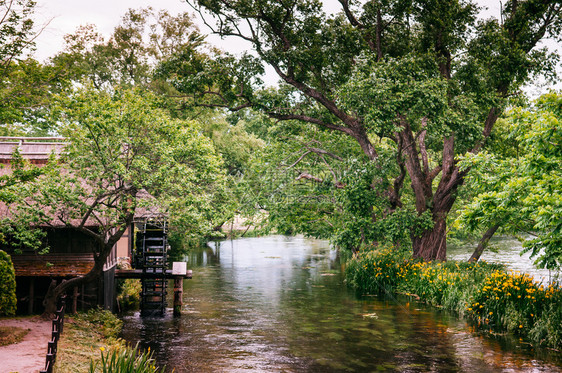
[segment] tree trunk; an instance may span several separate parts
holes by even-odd
[[[43,303],[45,310],[42,317],[46,319],[51,319],[55,313],[57,305],[58,296],[55,291],[57,287],[57,281],[53,279],[50,284],[48,288],[47,292],[43,301]]]
[[[424,231],[421,235],[412,237],[413,251],[413,257],[421,259],[425,261],[431,261],[433,260],[446,261],[446,255],[447,246],[446,239],[446,220],[442,218],[435,221],[432,229]]]
[[[495,225],[491,227],[484,233],[484,234],[480,240],[475,250],[469,260],[469,262],[477,262],[480,258],[483,252],[488,245],[488,243],[499,227],[499,225]]]
[[[410,177],[412,189],[414,193],[416,210],[419,216],[430,210],[433,222],[433,227],[417,235],[412,231],[413,256],[427,261],[436,260],[445,261],[447,248],[446,243],[446,218],[456,199],[456,192],[463,180],[454,162],[454,135],[443,138],[443,146],[442,165],[439,169],[442,176],[436,190],[433,194],[433,181],[438,173],[430,171],[425,142],[425,129],[421,132],[418,138],[418,144],[410,125],[407,121],[401,118],[402,131],[398,135],[404,150],[405,158],[405,166]]]
[[[57,309],[57,303],[59,298],[69,289],[82,284],[90,282],[98,278],[103,271],[103,267],[108,255],[104,255],[103,258],[101,257],[96,258],[94,266],[86,275],[70,279],[62,282],[56,286],[53,287],[53,283],[56,284],[54,279],[43,301],[45,309],[42,317],[52,317]],[[108,253],[111,251],[111,248]]]
[[[89,282],[99,278],[103,271],[103,267],[114,246],[123,235],[126,230],[132,223],[134,216],[134,212],[129,212],[118,228],[111,233],[107,233],[107,231],[102,231],[98,237],[99,251],[97,255],[94,252],[94,267],[88,273],[83,276],[75,277],[62,283],[48,291],[43,302],[45,309],[43,316],[49,316],[53,315],[56,309],[58,299],[69,289]]]

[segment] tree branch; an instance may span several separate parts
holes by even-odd
[[[291,169],[292,168],[302,161],[305,157],[307,155],[311,153],[311,151],[306,151],[308,152],[303,153],[293,164],[287,167],[287,169]]]
[[[429,168],[428,155],[425,142],[425,139],[427,132],[426,128],[427,124],[427,118],[423,118],[422,121],[422,130],[419,135],[418,142],[420,150],[421,157],[422,159],[423,171],[426,176],[426,178],[429,173]]]
[[[471,256],[468,261],[471,262],[477,262],[480,258],[483,252],[488,245],[488,243],[499,227],[498,223],[489,228],[484,234],[480,240],[476,248]]]
[[[326,155],[339,161],[343,161],[344,159],[334,154],[323,149],[316,148],[312,147],[307,147],[307,151],[308,150],[311,152],[313,152],[320,155]]]
[[[325,183],[325,181],[308,173],[304,172],[302,172],[295,180],[297,181],[303,179],[305,179],[313,181],[321,184]],[[338,189],[342,189],[346,186],[344,184],[338,181],[335,183],[333,183],[333,186]]]
[[[330,129],[342,132],[352,136],[353,131],[349,128],[331,123],[323,121],[317,118],[302,114],[283,114],[272,112],[267,112],[267,115],[273,118],[280,120],[298,120],[303,121],[321,126]]]

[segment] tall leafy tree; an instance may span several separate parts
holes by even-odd
[[[0,0],[0,135],[46,135],[51,128],[45,119],[48,112],[48,107],[51,94],[59,91],[67,86],[66,74],[58,68],[40,63],[27,55],[34,49],[34,41],[38,33],[34,27],[33,16],[36,2],[28,0]]]
[[[471,169],[468,178],[479,192],[471,202],[465,206],[458,221],[469,230],[486,229],[492,234],[500,227],[506,232],[532,236],[523,241],[524,250],[532,252],[532,256],[536,256],[538,265],[551,269],[560,268],[562,259],[562,94],[548,93],[539,98],[531,108],[513,108],[505,120],[505,126],[509,131],[506,140],[513,144],[515,152],[506,154],[482,152],[463,159],[461,167]],[[482,251],[475,253],[473,260],[477,260]]]
[[[56,126],[50,119],[50,107],[53,95],[68,89],[71,83],[65,70],[60,67],[41,63],[31,58],[27,58],[12,62],[4,69],[0,89],[0,121],[3,125],[0,129],[0,136],[47,136],[55,134]]]
[[[62,123],[61,132],[67,138],[68,144],[56,167],[52,168],[32,182],[15,186],[10,190],[15,196],[10,207],[13,224],[20,222],[33,222],[35,227],[61,225],[88,235],[93,241],[95,265],[88,274],[60,283],[46,298],[46,312],[53,311],[57,297],[72,286],[98,277],[112,248],[132,222],[136,212],[156,210],[168,214],[174,226],[186,235],[202,235],[209,232],[214,225],[213,220],[221,218],[225,213],[221,206],[227,198],[223,192],[224,174],[221,158],[217,156],[210,141],[201,135],[196,123],[170,119],[166,113],[154,107],[154,96],[137,91],[117,90],[111,94],[88,88],[77,91],[67,98],[61,98],[58,115]]]
[[[234,1],[194,0],[188,2],[204,18],[210,14],[208,24],[218,35],[238,37],[251,44],[255,52],[238,58],[226,55],[214,59],[196,60],[180,55],[168,60],[161,68],[179,91],[192,95],[201,105],[227,107],[233,110],[254,107],[279,120],[296,120],[310,123],[324,130],[350,137],[362,151],[365,160],[380,170],[393,158],[392,175],[377,173],[370,184],[379,196],[384,194],[387,205],[383,215],[371,214],[372,223],[391,216],[404,207],[404,184],[410,183],[413,198],[411,204],[419,218],[428,216],[432,223],[410,231],[414,256],[428,260],[446,258],[446,218],[468,171],[459,169],[456,157],[467,152],[478,154],[483,148],[507,101],[534,74],[551,70],[556,58],[537,46],[544,37],[560,35],[562,2],[555,0],[510,0],[502,6],[502,19],[477,20],[478,7],[469,0],[375,0],[365,1],[339,0],[341,13],[325,15],[322,2],[317,0],[289,0],[285,1],[245,0]],[[278,89],[263,89],[257,76],[266,65],[272,67],[281,80]],[[390,157],[382,157],[381,144],[393,151]]]
[[[88,80],[97,88],[118,85],[130,86],[135,85],[148,86],[153,80],[153,71],[156,64],[167,59],[170,55],[194,51],[202,46],[204,38],[199,32],[196,26],[188,13],[184,13],[174,16],[163,10],[158,12],[149,7],[128,10],[107,40],[102,35],[98,33],[94,25],[84,25],[79,27],[76,32],[65,36],[66,45],[64,50],[58,53],[53,59],[54,64],[67,67],[73,79],[77,81]]]
[[[34,28],[34,23],[32,17],[34,10],[35,2],[31,0],[0,0],[0,73],[13,61],[23,54],[25,50],[33,47],[33,42],[35,35]]]

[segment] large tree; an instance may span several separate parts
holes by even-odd
[[[10,62],[3,70],[0,87],[0,122],[2,126],[0,130],[0,136],[46,136],[53,135],[54,123],[49,119],[50,107],[53,95],[65,90],[70,86],[71,82],[64,68],[47,64],[43,64],[31,58],[28,58]]]
[[[75,33],[65,35],[65,48],[54,56],[52,60],[55,65],[66,67],[74,80],[79,82],[87,79],[97,88],[119,85],[129,86],[136,85],[149,86],[153,80],[153,71],[156,64],[165,60],[174,53],[179,54],[188,51],[192,53],[203,45],[204,38],[199,32],[191,17],[187,12],[173,16],[164,10],[157,12],[149,8],[129,9],[123,16],[120,23],[115,27],[109,38],[104,38],[96,29],[95,25],[88,24],[80,26]]]
[[[500,226],[504,232],[524,235],[523,248],[537,258],[537,265],[551,269],[561,268],[562,259],[562,94],[550,93],[542,96],[529,108],[513,108],[502,124],[507,131],[505,138],[511,145],[513,150],[509,152],[484,152],[466,157],[460,164],[461,168],[471,168],[468,179],[472,187],[478,191],[473,199],[465,205],[458,220],[468,230],[485,229],[489,239]],[[485,246],[481,244],[472,259],[477,261]]]
[[[67,87],[66,72],[59,68],[42,64],[30,57],[29,53],[34,49],[34,42],[39,32],[35,28],[33,18],[35,2],[30,0],[0,0],[0,136],[15,135],[45,135],[49,130],[49,123],[45,121],[45,116],[48,112],[50,95]]]
[[[203,105],[225,107],[236,110],[252,106],[279,120],[298,120],[353,138],[368,161],[381,170],[390,158],[381,159],[381,143],[385,152],[391,146],[394,175],[375,176],[370,184],[380,197],[382,193],[388,203],[385,214],[372,214],[372,222],[391,216],[402,208],[404,183],[409,181],[414,198],[412,203],[418,216],[430,216],[432,224],[411,230],[414,256],[428,260],[446,258],[446,218],[454,203],[468,170],[459,170],[456,157],[469,152],[476,154],[482,150],[508,99],[537,72],[552,71],[553,56],[537,46],[543,38],[560,34],[562,2],[555,0],[510,0],[502,8],[501,19],[477,19],[478,7],[469,0],[395,0],[367,1],[339,0],[341,12],[327,15],[320,0],[241,0],[235,1],[200,0],[189,1],[215,33],[225,37],[237,37],[251,44],[255,53],[237,58],[223,55],[203,62],[184,55],[169,59],[160,69],[179,90],[191,95]],[[278,89],[264,89],[256,75],[263,71],[264,65],[270,65],[280,78]]]
[[[208,139],[200,134],[196,123],[170,119],[166,113],[154,108],[155,97],[138,91],[120,90],[108,93],[88,88],[73,93],[67,98],[62,98],[56,114],[61,123],[60,132],[66,136],[68,144],[57,163],[32,182],[4,187],[5,192],[11,188],[12,198],[10,209],[14,224],[32,222],[35,227],[56,226],[62,225],[92,237],[95,265],[89,273],[58,284],[46,297],[46,313],[53,311],[57,297],[71,287],[98,277],[114,245],[121,237],[139,210],[167,213],[173,224],[187,235],[207,234],[214,225],[213,219],[225,214],[220,203],[227,198],[221,193],[225,175],[222,168],[222,162]]]
[[[30,49],[34,46],[33,42],[35,38],[34,23],[32,17],[34,10],[35,2],[31,0],[0,0],[0,74],[13,61],[22,55],[25,51]]]

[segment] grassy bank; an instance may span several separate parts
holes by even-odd
[[[475,326],[483,330],[498,332],[511,332],[535,344],[556,348],[562,348],[562,289],[557,285],[545,286],[535,282],[528,275],[507,271],[503,266],[481,262],[471,263],[451,261],[443,263],[435,262],[420,262],[413,260],[409,254],[397,252],[391,248],[384,248],[374,251],[363,251],[349,260],[346,270],[346,278],[348,283],[362,292],[371,294],[388,292],[406,294],[426,303],[452,311],[471,320]]]
[[[127,345],[125,341],[118,338],[123,323],[114,315],[108,311],[96,310],[74,315],[67,315],[64,326],[64,330],[58,345],[57,360],[55,367],[55,373],[97,372],[127,373],[138,372],[159,372],[150,358],[150,354],[139,352]]]
[[[4,346],[16,343],[18,343],[28,334],[29,330],[24,328],[16,327],[0,327],[0,346]]]

